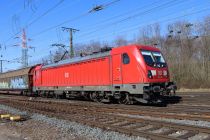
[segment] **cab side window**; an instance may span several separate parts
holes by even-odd
[[[129,64],[130,63],[130,59],[127,53],[124,53],[122,56],[123,65],[124,64]]]

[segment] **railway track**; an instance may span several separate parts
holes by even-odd
[[[31,100],[31,102],[38,102],[41,104],[51,103],[64,106],[69,105],[70,108],[74,110],[74,109],[79,107],[80,109],[83,108],[87,107],[91,110],[93,111],[97,110],[97,112],[117,113],[120,114],[140,115],[158,117],[172,119],[177,119],[181,120],[185,119],[190,120],[195,120],[210,121],[210,110],[208,106],[207,107],[193,106],[187,106],[178,105],[167,107],[162,108],[158,107],[138,106],[118,105],[114,105],[98,104],[90,102],[69,102],[64,100],[60,101],[61,100],[46,99],[42,99],[41,97],[41,100]],[[24,98],[19,97],[14,100],[24,101],[28,99],[28,97]],[[101,110],[101,107],[103,107],[103,110]],[[5,97],[9,100],[10,98]]]
[[[155,120],[150,120],[142,118],[130,117],[136,115],[137,111],[132,110],[124,109],[124,113],[122,108],[110,105],[106,105],[100,104],[95,106],[90,103],[83,104],[70,103],[51,100],[28,100],[28,98],[19,98],[15,100],[10,98],[1,98],[0,103],[17,108],[21,110],[25,110],[30,112],[43,114],[49,116],[55,117],[67,120],[73,121],[91,126],[98,127],[103,129],[117,131],[125,134],[139,136],[151,139],[186,139],[191,137],[195,137],[201,135],[205,135],[204,139],[210,139],[210,128],[206,128],[187,125],[166,122]],[[155,113],[147,112],[147,116],[148,115],[156,117]],[[143,111],[139,110],[140,115],[145,115]],[[162,116],[167,117],[163,114],[162,112]],[[121,115],[124,114],[129,114],[127,115]],[[109,106],[109,108],[106,107]]]

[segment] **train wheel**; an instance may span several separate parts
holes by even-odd
[[[120,96],[119,100],[118,98],[118,103],[121,104],[130,104],[129,94],[127,93],[121,93]]]
[[[40,91],[39,93],[40,97],[46,98],[44,97],[46,97],[46,93],[44,91]]]
[[[95,102],[101,102],[103,100],[103,96],[99,95],[103,93],[98,92],[94,92],[90,94],[91,101],[92,100]]]

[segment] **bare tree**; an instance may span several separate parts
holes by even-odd
[[[128,41],[122,36],[118,36],[114,41],[114,46],[123,46],[128,44]]]

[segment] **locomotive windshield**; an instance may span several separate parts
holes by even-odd
[[[166,65],[165,61],[161,53],[160,52],[150,51],[145,50],[141,50],[141,54],[143,55],[144,59],[147,64],[147,65],[157,67],[165,67]]]

